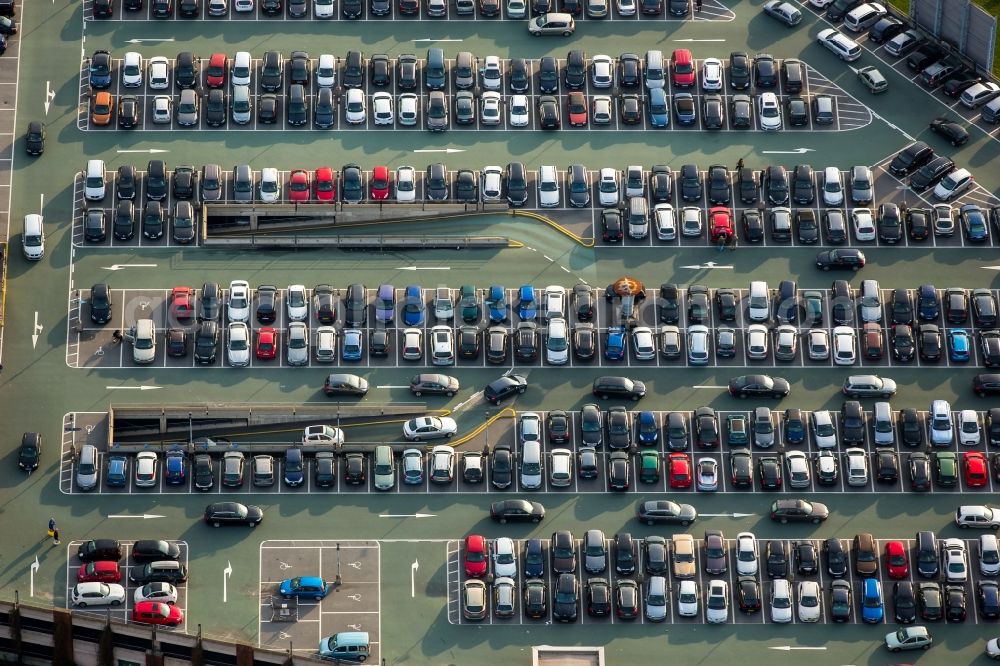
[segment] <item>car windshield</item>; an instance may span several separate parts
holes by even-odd
[[[698,598],[696,594],[692,593],[681,593],[679,596],[680,603],[689,604],[697,603]]]

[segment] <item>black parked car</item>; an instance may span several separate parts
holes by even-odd
[[[145,562],[171,560],[177,560],[180,556],[180,549],[178,545],[164,540],[147,540],[134,541],[131,553],[131,558],[137,562]]]
[[[80,545],[77,552],[78,559],[82,562],[86,563],[98,561],[117,561],[121,559],[123,552],[120,544],[118,540],[110,539],[97,539],[87,541]]]
[[[851,584],[847,581],[841,580],[836,580],[831,583],[830,595],[831,609],[830,607],[831,619],[835,622],[846,622],[850,620],[853,605],[852,598]]]
[[[513,455],[509,444],[497,444],[490,457],[491,470],[491,480],[494,486],[500,489],[508,488],[512,482],[512,476],[514,467]]]
[[[944,156],[937,156],[930,160],[917,170],[910,178],[908,182],[911,188],[918,192],[920,192],[930,188],[937,184],[941,179],[955,168],[955,164],[952,159]]]
[[[20,446],[18,452],[18,464],[19,468],[30,473],[38,467],[42,448],[40,434],[35,432],[27,432],[23,434]]]
[[[913,143],[898,153],[893,159],[888,168],[892,174],[899,176],[906,176],[915,171],[931,160],[935,156],[933,150],[925,142],[919,141]]]
[[[848,569],[848,558],[846,550],[840,540],[836,538],[830,538],[824,541],[822,549],[823,557],[826,564],[826,569],[829,574],[837,578],[847,575]]]

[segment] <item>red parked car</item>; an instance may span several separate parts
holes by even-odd
[[[172,626],[176,626],[180,624],[184,621],[184,613],[175,605],[169,605],[164,603],[151,601],[141,601],[135,605],[132,615],[132,621],[139,623]]]
[[[320,167],[315,170],[313,178],[313,186],[314,196],[317,200],[324,201],[332,201],[336,200],[336,181],[332,167]]]
[[[288,182],[288,197],[290,201],[297,202],[302,202],[309,201],[310,197],[310,180],[308,172],[304,170],[298,169],[291,172]]]
[[[121,573],[117,561],[103,561],[91,562],[81,566],[78,571],[77,582],[92,582],[119,583],[121,580]]]
[[[904,544],[900,541],[889,541],[884,546],[886,564],[889,577],[895,579],[904,579],[909,577],[909,571],[908,557]]]
[[[488,567],[488,560],[486,540],[483,536],[474,534],[466,537],[465,544],[465,572],[468,577],[481,577],[486,575]]]
[[[266,360],[270,360],[276,358],[278,346],[278,334],[275,328],[269,326],[260,328],[258,332],[255,353],[257,359]]]
[[[588,121],[588,113],[586,96],[582,92],[576,91],[570,91],[567,96],[567,108],[570,125],[576,127],[582,127],[587,125]]]
[[[172,318],[178,322],[185,323],[190,322],[194,315],[194,292],[192,288],[184,286],[173,288],[170,297],[170,311]]]
[[[668,455],[669,476],[671,488],[680,489],[690,488],[692,483],[692,469],[690,459],[686,453],[675,452]]]
[[[678,49],[673,52],[672,58],[673,64],[673,82],[676,87],[688,88],[695,85],[696,76],[692,52],[688,49]]]
[[[708,212],[710,235],[712,242],[726,241],[735,234],[731,211],[726,207],[713,207]]]
[[[372,173],[370,188],[370,195],[372,200],[385,200],[389,198],[391,191],[391,179],[389,169],[385,166],[376,166]]]
[[[226,85],[226,72],[228,68],[228,63],[226,54],[222,53],[213,53],[209,61],[206,77],[206,83],[209,88],[220,88]]]
[[[968,487],[983,487],[987,485],[988,481],[988,469],[986,456],[981,452],[969,452],[964,454],[964,470],[965,482]]]

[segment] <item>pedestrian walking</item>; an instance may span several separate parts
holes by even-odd
[[[695,4],[697,12],[702,10],[702,0],[695,0]]]
[[[48,537],[52,537],[56,527],[56,523],[53,517],[48,522]]]
[[[117,344],[122,342],[123,338],[121,331],[117,329],[115,329],[112,334],[112,341]]]
[[[53,545],[59,545],[60,543],[59,537],[59,533],[58,529],[54,529],[53,532]]]
[[[731,252],[735,252],[737,245],[737,238],[735,232],[729,239],[729,248]]]
[[[739,158],[739,159],[736,165],[736,171],[739,171],[744,168],[744,162],[743,158]]]

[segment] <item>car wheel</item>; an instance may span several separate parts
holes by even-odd
[[[680,522],[681,525],[686,527],[687,526],[691,523],[690,522],[685,520]]]
[[[447,439],[449,439],[456,433],[450,432],[445,435],[446,440]]]
[[[772,393],[772,398],[776,399],[780,399],[784,397],[783,394],[779,393],[774,393],[773,395]]]
[[[603,400],[607,400],[609,396],[607,394],[603,394],[599,397]]]
[[[77,604],[77,607],[82,609],[87,607],[87,605],[85,602],[81,602]]]
[[[517,390],[518,395],[519,394],[524,394],[526,389],[526,387],[522,387]]]
[[[830,269],[830,267],[828,266],[823,266],[821,267],[823,271],[829,271]]]
[[[116,607],[120,605],[122,601],[118,600],[113,600],[111,603],[112,606]]]
[[[419,397],[423,394],[419,391],[414,391],[414,395],[417,397]]]
[[[964,523],[957,526],[961,529],[968,529],[969,527],[969,525]]]
[[[900,648],[890,648],[889,651],[893,653],[896,653],[900,651]]]
[[[738,397],[741,399],[746,399],[748,396],[748,394],[744,392],[741,392]]]
[[[454,393],[455,392],[449,391],[444,394],[448,397],[453,397]]]
[[[537,517],[533,517],[531,520],[531,522],[536,524],[540,522],[541,519]]]
[[[921,647],[922,650],[928,650],[930,646],[929,644],[926,644]]]
[[[249,524],[249,527],[254,528],[259,524],[256,522],[254,522]]]
[[[814,524],[818,524],[822,521],[818,518],[814,518],[810,521]]]
[[[652,526],[654,525],[654,521],[650,519],[647,519],[646,523],[648,524],[646,525]]]
[[[507,523],[507,519],[505,517],[501,517],[500,516],[499,521],[501,524],[505,524]]]
[[[633,401],[638,401],[640,398],[640,396],[632,396],[631,399]]]
[[[563,37],[569,37],[572,33],[568,31],[564,31],[562,34]]]
[[[361,655],[358,657],[358,661],[363,663],[364,662],[366,661],[367,657],[363,655]]]
[[[786,517],[783,517],[779,519],[779,522],[782,524],[787,524],[788,520]]]
[[[217,528],[220,527],[220,523],[216,521],[214,522],[213,523],[213,527]]]

